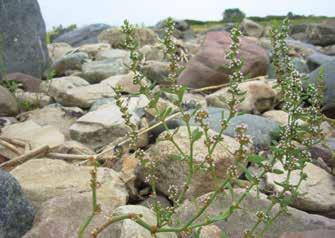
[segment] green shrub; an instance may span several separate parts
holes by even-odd
[[[140,93],[146,96],[150,102],[148,107],[155,111],[156,120],[168,128],[167,121],[172,115],[172,108],[160,109],[158,105],[158,101],[164,91],[175,95],[173,104],[178,107],[180,116],[184,122],[188,131],[189,147],[186,151],[180,149],[174,138],[174,133],[168,132],[164,138],[173,144],[180,153],[175,157],[188,163],[189,170],[183,188],[170,196],[174,206],[165,210],[158,201],[154,203],[153,208],[158,221],[156,225],[150,225],[141,218],[141,214],[130,214],[112,217],[104,224],[91,231],[92,237],[97,237],[99,233],[111,224],[126,219],[131,219],[152,233],[153,237],[162,232],[189,233],[199,234],[201,227],[228,219],[240,206],[244,199],[253,189],[257,189],[262,178],[268,173],[286,174],[285,180],[279,184],[283,189],[279,192],[268,197],[272,202],[270,206],[256,213],[257,219],[252,227],[245,232],[245,237],[263,237],[268,229],[278,216],[286,212],[288,207],[296,197],[300,195],[298,191],[299,186],[306,176],[303,170],[311,155],[307,152],[310,147],[323,139],[321,127],[322,117],[320,110],[322,99],[322,87],[309,86],[308,91],[304,91],[302,85],[302,76],[294,68],[285,39],[288,33],[288,23],[286,19],[282,24],[272,29],[273,60],[277,72],[279,88],[283,96],[284,108],[289,114],[288,124],[282,127],[278,133],[280,138],[278,144],[272,148],[271,156],[267,157],[250,153],[248,149],[252,140],[246,133],[246,125],[241,125],[236,128],[236,138],[240,145],[239,149],[234,153],[235,163],[226,170],[227,177],[219,181],[219,184],[206,201],[198,209],[191,219],[184,221],[176,225],[173,219],[174,212],[185,202],[185,195],[196,171],[201,169],[210,172],[215,172],[216,168],[212,160],[212,156],[219,142],[223,141],[223,133],[229,124],[231,119],[238,114],[236,106],[244,100],[245,92],[241,91],[238,86],[245,78],[241,71],[243,61],[239,57],[239,39],[241,33],[236,26],[231,32],[232,43],[226,56],[230,63],[226,66],[231,72],[229,86],[231,97],[226,101],[229,112],[228,118],[222,116],[221,129],[215,136],[211,136],[206,121],[208,114],[204,109],[198,108],[192,113],[184,109],[183,104],[184,93],[189,89],[177,84],[177,78],[181,69],[176,46],[172,37],[174,30],[174,24],[172,19],[167,19],[166,24],[165,36],[162,42],[166,57],[170,64],[170,72],[167,79],[171,84],[169,88],[163,87],[158,91],[151,90],[151,86],[143,82],[145,78],[142,72],[143,64],[143,57],[138,50],[134,26],[125,21],[122,30],[126,37],[125,47],[130,51],[131,63],[129,67],[134,74],[133,83],[140,86]],[[157,199],[155,168],[153,161],[145,159],[143,150],[136,148],[136,144],[139,132],[136,125],[131,121],[126,102],[121,97],[121,88],[117,86],[115,99],[126,123],[131,129],[129,135],[130,147],[143,166],[147,167],[151,172],[147,179],[152,189],[152,197]],[[210,217],[201,222],[197,219],[204,213],[217,196],[228,190],[228,195],[235,198],[228,209],[220,212],[220,216]],[[96,158],[92,158],[95,166],[91,174],[91,179],[93,210],[91,215],[82,226],[79,233],[79,237],[83,237],[86,229],[95,215],[101,212],[101,208],[97,201],[96,189],[98,184],[96,178],[97,164]],[[200,166],[194,163],[194,143],[204,137],[208,152]],[[236,195],[232,188],[235,184],[239,184],[239,175],[238,171],[243,171],[248,183],[242,195]],[[301,179],[297,185],[290,184],[290,177],[293,171],[298,171]],[[247,162],[257,165],[261,171],[258,175],[253,175],[246,165]],[[191,117],[197,122],[200,128],[195,129],[190,125]],[[280,205],[280,210],[275,214],[270,213],[275,205]],[[276,163],[282,163],[283,170],[273,169]],[[302,126],[299,120],[303,120],[308,123],[309,127]],[[310,106],[305,108],[306,97]],[[298,141],[302,146],[296,147]]]

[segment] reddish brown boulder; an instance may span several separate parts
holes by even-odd
[[[208,32],[202,46],[197,55],[191,59],[186,68],[181,74],[179,78],[179,83],[192,88],[198,88],[228,83],[229,73],[225,67],[224,67],[228,62],[225,57],[231,43],[230,33],[222,31],[220,32]],[[255,77],[263,75],[266,75],[269,62],[267,52],[262,47],[258,45],[256,40],[248,37],[241,37],[240,40],[241,45],[240,46],[241,59],[244,61],[244,65],[242,69],[243,73],[249,77]]]
[[[6,80],[12,81],[16,81],[17,83],[22,84],[23,88],[25,91],[34,92],[38,92],[41,81],[41,80],[29,75],[21,73],[11,73],[6,76]]]

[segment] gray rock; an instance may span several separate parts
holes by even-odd
[[[195,35],[190,25],[184,20],[178,20],[174,19],[175,29],[173,36],[177,38],[178,39],[189,40],[195,38]],[[155,25],[154,29],[161,38],[164,36],[164,32],[165,20],[162,20]]]
[[[87,44],[98,43],[97,37],[100,33],[106,29],[110,28],[110,26],[105,24],[92,24],[74,30],[66,33],[58,37],[53,41],[56,42],[64,42],[70,44],[70,45],[75,47],[80,46],[84,44]]]
[[[79,75],[91,83],[97,83],[111,76],[113,76],[123,74],[127,74],[129,71],[125,64],[126,63],[124,59],[122,58],[115,58],[117,59],[111,58],[113,59],[105,59],[107,60],[89,62],[85,63],[82,67],[82,73]]]
[[[333,25],[327,24],[329,25],[323,24],[304,24],[302,25],[298,25],[292,26],[291,34],[294,39],[309,43],[315,45],[326,46],[331,45],[335,43],[335,28]]]
[[[143,68],[144,75],[152,82],[158,84],[167,85],[165,84],[170,84],[167,80],[167,79],[169,72],[169,63],[165,62],[153,61],[147,61]]]
[[[279,123],[260,116],[248,114],[244,114],[236,117],[231,120],[230,123],[224,133],[225,134],[234,137],[235,135],[235,127],[243,123],[247,125],[248,128],[246,133],[252,137],[253,143],[255,146],[270,145],[273,138],[272,133],[276,132],[279,128]]]
[[[49,61],[48,52],[46,44],[46,30],[44,21],[42,17],[39,5],[37,0],[27,0],[23,1],[19,0],[2,0],[0,6],[0,29],[2,41],[1,49],[4,56],[3,63],[5,61],[6,73],[19,72],[31,75],[40,78],[47,67]],[[0,73],[0,79],[1,77],[1,71]]]
[[[17,102],[15,98],[9,91],[7,88],[3,87],[0,84],[0,116],[13,116],[17,114],[18,112],[18,107]]]
[[[308,56],[307,60],[307,64],[309,68],[310,71],[312,71],[316,69],[323,64],[327,63],[331,61],[335,61],[335,57],[334,56],[330,56],[320,53],[315,53],[309,56]]]
[[[71,71],[79,70],[79,72],[82,68],[82,65],[89,60],[89,57],[87,53],[81,52],[78,52],[74,53],[66,54],[55,62],[53,63],[52,68],[57,76],[63,76],[68,74],[68,72],[73,72]]]
[[[32,227],[35,211],[29,200],[25,196],[17,180],[13,176],[6,172],[0,169],[0,234],[0,238],[20,238]]]
[[[324,73],[325,92],[324,95],[324,105],[322,109],[324,114],[328,116],[328,117],[335,118],[335,60],[332,61],[327,63],[322,65],[322,66],[310,73],[309,76],[310,77],[309,82],[313,83],[317,82],[316,81],[319,77],[321,69],[323,69]]]

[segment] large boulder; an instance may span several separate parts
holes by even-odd
[[[3,87],[0,84],[0,116],[12,116],[17,114],[18,112],[18,107],[17,102],[15,98],[9,91],[7,88]]]
[[[240,209],[236,209],[232,215],[227,220],[214,223],[225,232],[227,236],[237,238],[244,237],[244,231],[251,228],[257,221],[256,213],[259,211],[264,211],[271,205],[271,201],[267,199],[265,195],[261,194],[257,196],[256,192],[252,191],[245,198],[240,205]],[[322,229],[330,229],[335,231],[335,220],[321,216],[311,214],[289,207],[288,209],[289,215],[282,214],[272,223],[264,237],[271,238],[278,238],[283,232],[300,231]],[[197,219],[196,224],[200,223],[206,220],[208,216],[211,217],[222,215],[222,212],[228,211],[233,202],[232,197],[226,193],[219,195],[203,214]],[[183,221],[191,219],[206,200],[210,194],[206,194],[193,201],[187,201],[178,211],[175,217],[174,216],[175,221]],[[277,206],[274,206],[273,210],[269,213],[273,216],[281,209]],[[244,190],[239,189],[234,189],[237,198],[241,196]],[[255,232],[259,232],[262,227],[261,225]],[[191,234],[187,238],[193,237]]]
[[[35,214],[35,210],[29,201],[24,194],[17,180],[10,174],[0,169],[0,234],[0,238],[20,238],[31,228]]]
[[[148,149],[145,158],[154,163],[157,189],[167,196],[169,196],[169,190],[171,186],[176,188],[177,192],[181,192],[188,175],[189,167],[188,160],[179,160],[180,152],[171,141],[163,140],[167,133],[173,134],[173,131],[167,131],[159,135],[157,142]],[[186,194],[186,197],[190,198],[199,196],[214,190],[217,188],[219,181],[227,176],[227,169],[234,164],[234,157],[232,153],[239,149],[239,143],[234,139],[228,136],[223,136],[223,141],[218,144],[212,155],[213,162],[215,167],[215,177],[212,170],[197,170],[194,172],[192,181]],[[205,145],[205,139],[203,135],[199,140],[194,143],[193,162],[195,165],[208,164],[205,160],[208,151]],[[189,135],[186,127],[182,126],[175,131],[174,140],[181,150],[188,154],[189,150]],[[139,175],[144,181],[150,172],[145,167],[140,169]],[[208,132],[210,136],[214,136],[216,132],[209,130]],[[192,126],[191,130],[193,131],[197,128]]]
[[[203,45],[197,54],[189,62],[185,69],[181,74],[179,78],[179,83],[187,86],[191,88],[198,88],[226,83],[229,81],[229,72],[224,66],[229,63],[225,57],[231,43],[230,33],[226,32],[209,32],[206,36]],[[241,45],[240,50],[240,55],[244,62],[242,72],[252,78],[257,76],[266,75],[269,62],[267,53],[255,40],[245,37],[241,37],[240,40]]]
[[[118,28],[111,28],[104,31],[98,36],[99,42],[105,43],[109,43],[110,44],[112,48],[124,48],[125,34],[121,32],[122,31]],[[138,28],[135,30],[136,38],[139,43],[139,47],[141,47],[148,44],[153,44],[157,42],[158,42],[158,37],[156,33],[152,30],[148,28]]]
[[[320,67],[309,74],[309,82],[314,83],[316,82],[319,77],[321,72],[323,71],[324,75],[325,90],[324,95],[324,106],[322,109],[325,115],[329,116],[327,117],[335,118],[335,60],[332,61],[325,64],[324,64]]]
[[[49,61],[48,52],[46,44],[46,29],[39,5],[37,0],[28,0],[24,1],[18,0],[5,0],[1,2],[0,15],[0,29],[2,40],[1,50],[4,57],[3,61],[5,65],[7,73],[18,72],[29,74],[40,78],[47,67]],[[1,71],[0,73],[0,79],[1,77]]]
[[[294,39],[313,44],[314,45],[326,46],[330,45],[335,44],[335,29],[334,25],[318,24],[304,24],[300,25],[297,25],[293,26],[291,30],[291,34]]]
[[[54,40],[55,43],[63,42],[67,43],[74,47],[77,47],[86,44],[98,43],[98,41],[97,37],[100,33],[106,29],[107,29],[111,26],[104,24],[92,24],[74,30],[61,35]]]
[[[40,159],[34,159],[16,167],[11,173],[18,181],[26,195],[36,208],[40,208],[43,202],[55,197],[67,195],[76,195],[81,194],[90,197],[91,195],[91,189],[89,181],[92,167],[84,166],[76,166],[66,163],[65,161],[42,158]],[[128,193],[124,184],[120,179],[118,174],[113,170],[106,168],[98,168],[97,177],[100,186],[97,190],[97,198],[99,203],[104,204],[113,204],[113,208],[127,203]]]

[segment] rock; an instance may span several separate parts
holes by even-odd
[[[35,108],[43,107],[49,105],[51,102],[52,104],[52,98],[44,93],[32,92],[25,92],[21,90],[16,90],[15,95],[15,96],[17,100],[20,111],[29,111],[34,109]]]
[[[125,61],[126,62],[130,62],[130,55],[129,51],[121,49],[109,49],[107,50],[103,50],[98,52],[96,56],[96,60],[100,61],[103,60],[114,60],[121,59]]]
[[[0,84],[0,116],[13,116],[17,114],[18,112],[18,107],[17,102],[13,95],[11,94],[7,88],[3,87]]]
[[[330,45],[335,44],[335,28],[333,25],[315,24],[304,24],[302,25],[298,25],[292,26],[292,36],[294,39],[309,43],[315,45],[326,46]]]
[[[335,231],[333,230],[322,229],[318,230],[313,230],[297,232],[286,232],[279,237],[282,238],[313,238],[317,237],[324,238],[330,238],[334,237],[335,233]]]
[[[309,81],[307,82],[315,83],[319,77],[320,75],[320,71],[323,70],[324,74],[325,93],[324,94],[324,105],[322,109],[323,113],[327,116],[331,118],[335,118],[335,69],[334,71],[335,65],[335,60],[334,60],[323,65],[309,74]]]
[[[65,55],[52,64],[52,68],[57,76],[62,76],[71,74],[71,72],[78,70],[80,71],[82,69],[82,65],[86,62],[87,62],[89,58],[87,53],[81,52],[78,52],[74,53],[70,53]]]
[[[6,73],[20,72],[40,78],[47,67],[49,62],[47,46],[46,45],[46,29],[39,5],[37,0],[28,0],[24,1],[14,0],[3,0],[0,9],[0,31],[2,34],[2,46],[1,46],[3,57],[3,62],[5,62]]]
[[[327,166],[333,170],[335,169],[335,157],[333,153],[334,150],[335,152],[335,138],[329,138],[324,142],[325,144],[324,146],[323,143],[315,145],[311,148],[311,154],[314,161],[320,158],[325,162]]]
[[[62,93],[62,97],[57,99],[56,101],[65,106],[73,107],[88,108],[94,104],[96,100],[104,98],[109,98],[115,96],[115,92],[111,85],[106,84],[108,83],[103,84],[99,83],[100,84],[95,84],[86,86],[73,88],[68,90],[63,94]]]
[[[152,209],[156,201],[164,208],[168,208],[172,206],[171,202],[163,195],[159,195],[158,193],[157,198],[155,198],[150,196],[141,202],[140,205],[144,206],[148,208]]]
[[[123,220],[117,223],[112,224],[109,228],[110,230],[109,237],[122,238],[144,238],[148,237],[148,238],[152,236],[149,230],[148,230],[131,220],[127,219],[128,220]],[[141,214],[144,221],[151,225],[155,225],[157,222],[155,214],[149,209],[145,207],[137,205],[127,205],[118,207],[114,210],[112,215],[117,216],[125,215],[131,213],[137,214]],[[157,238],[177,238],[177,234],[173,233],[162,232],[157,234]]]
[[[275,106],[276,100],[276,92],[272,88],[271,84],[270,84],[264,80],[259,80],[255,81],[251,81],[245,82],[239,84],[239,89],[246,93],[244,101],[237,106],[237,110],[248,113],[261,113],[265,111],[270,110]],[[214,93],[207,96],[206,99],[208,106],[221,107],[226,108],[227,106],[226,101],[232,96],[227,92],[231,89],[227,88],[222,88]]]
[[[67,141],[66,141],[55,150],[56,153],[68,154],[85,155],[94,155],[95,153],[92,149],[84,145],[77,141],[71,140]]]
[[[90,194],[86,193],[85,195],[81,194],[67,194],[63,196],[58,196],[50,199],[43,203],[37,212],[32,229],[22,237],[24,238],[42,238],[46,237],[51,238],[77,238],[79,229],[83,223],[90,215],[92,211],[91,204],[92,203]],[[106,222],[105,214],[111,214],[113,209],[120,205],[124,205],[123,202],[118,200],[114,201],[111,200],[109,203],[102,206],[103,212],[94,216],[90,224],[87,228],[84,237],[86,238],[90,237],[90,231]],[[98,236],[100,238],[110,238],[110,229],[108,228]]]
[[[56,128],[52,126],[41,126],[31,120],[29,120],[21,123],[17,123],[7,126],[2,129],[2,136],[10,138],[17,139],[30,142],[32,149],[42,146],[47,145],[51,148],[55,148],[63,143],[65,139],[63,134]]]
[[[55,104],[53,104],[40,109],[38,109],[28,112],[25,114],[23,116],[25,120],[31,120],[40,125],[41,126],[52,126],[58,129],[65,137],[66,138],[70,138],[69,133],[69,129],[71,125],[75,122],[78,116],[79,115],[72,115],[65,110],[62,106]]]
[[[67,195],[76,195],[81,194],[90,197],[91,195],[91,189],[89,183],[91,167],[85,166],[75,166],[60,160],[56,160],[41,158],[43,159],[33,159],[28,161],[12,170],[11,174],[17,179],[26,195],[36,208],[41,208],[42,203],[52,198]],[[98,203],[109,205],[113,204],[113,207],[117,207],[126,203],[128,195],[125,185],[120,179],[118,174],[113,170],[105,168],[98,168],[97,176],[98,180],[101,185],[97,190],[97,195]]]
[[[143,54],[144,58],[148,61],[164,61],[165,59],[165,57],[162,46],[161,44],[157,43],[158,44],[150,45],[146,45],[139,49],[139,51]]]
[[[12,175],[0,169],[0,229],[1,238],[19,238],[23,236],[31,227],[34,219],[35,211],[30,202],[23,193],[19,183]]]
[[[187,110],[192,109],[200,108],[205,109],[207,108],[207,103],[205,98],[203,95],[199,94],[188,93],[186,92],[183,97],[183,101],[182,103],[183,105]],[[178,97],[174,94],[172,94],[165,92],[163,94],[169,101],[173,102],[178,100]]]
[[[112,76],[102,81],[101,82],[100,84],[115,88],[117,86],[121,86],[122,90],[122,92],[132,94],[139,93],[140,87],[139,85],[133,83],[134,75],[133,73],[129,73],[127,74]],[[147,84],[143,79],[142,83],[145,85],[147,85]]]
[[[244,114],[244,115],[237,116],[233,118],[224,133],[226,135],[234,137],[235,135],[235,127],[243,123],[247,125],[248,128],[246,134],[250,135],[252,138],[253,143],[255,146],[270,145],[272,141],[272,139],[274,139],[272,134],[279,130],[279,123],[276,123],[276,122],[260,116],[248,114]]]
[[[179,160],[178,157],[180,153],[174,145],[169,141],[161,141],[168,132],[164,132],[158,136],[157,143],[153,145],[146,151],[145,158],[155,163],[155,171],[157,190],[168,196],[170,195],[169,190],[170,186],[175,186],[178,194],[180,193],[186,180],[188,173],[188,162]],[[212,156],[214,165],[216,169],[215,173],[217,179],[214,178],[212,171],[207,171],[200,170],[195,171],[193,178],[188,191],[185,196],[189,198],[199,196],[213,190],[218,186],[217,181],[226,178],[227,168],[234,163],[234,158],[227,150],[227,146],[232,154],[239,148],[238,142],[234,139],[225,135],[223,142],[218,144]],[[194,163],[199,165],[199,164],[203,163],[208,152],[204,142],[204,136],[194,144]],[[186,127],[180,127],[174,135],[174,139],[182,151],[189,151],[189,139]],[[144,181],[149,172],[146,169],[141,167],[139,174],[140,178]],[[212,136],[215,134],[211,129],[208,133]],[[197,127],[192,127],[193,132]],[[171,134],[173,131],[169,131]]]
[[[304,169],[304,173],[307,174],[307,179],[302,182],[298,189],[298,191],[301,195],[296,198],[293,202],[292,206],[297,208],[311,213],[315,213],[335,218],[335,191],[334,193],[335,182],[333,176],[328,173],[327,172],[311,163],[307,163],[307,165]],[[277,182],[279,183],[284,181],[287,176],[287,172],[284,171],[284,174],[279,174],[281,175],[270,173],[266,174],[264,180],[264,186],[265,191],[271,191],[278,192],[283,189],[275,183]],[[295,185],[299,183],[300,177],[300,171],[294,170],[291,174],[290,180],[290,184]],[[278,162],[274,167],[282,170],[282,167]]]
[[[130,130],[130,129],[125,123],[122,117],[122,115],[119,109],[115,104],[109,105],[108,104],[99,108],[95,111],[90,112],[78,119],[76,123],[71,126],[70,130],[71,138],[86,144],[95,149],[102,146],[106,145],[115,140],[126,135]],[[136,115],[136,111],[146,106],[149,101],[142,97],[134,97],[130,103],[129,101],[128,108],[129,112],[133,114],[131,119],[134,123],[138,124],[140,120],[138,116]]]
[[[333,56],[323,55],[325,54],[319,53],[315,53],[309,56],[308,56],[307,60],[307,64],[309,68],[310,71],[312,71],[316,69],[322,65],[323,64],[327,63],[331,61],[335,61],[335,57]]]
[[[6,126],[9,125],[16,123],[17,123],[17,119],[14,117],[0,117],[0,131],[1,129],[1,128]]]
[[[77,47],[86,44],[91,44],[98,43],[98,41],[97,37],[100,33],[106,29],[107,29],[111,26],[104,24],[91,24],[74,30],[61,35],[53,41],[57,43],[62,42],[68,43],[70,46]]]
[[[167,78],[169,74],[169,63],[165,62],[153,61],[147,61],[143,68],[143,72],[146,77],[152,82],[156,84],[161,84],[163,85],[172,84],[167,81]]]
[[[189,40],[194,38],[195,36],[195,35],[190,25],[184,20],[178,20],[174,19],[175,30],[172,35],[178,39]],[[164,37],[165,21],[167,20],[162,20],[156,24],[155,29],[154,27],[155,30],[162,39]]]
[[[289,115],[287,112],[280,110],[272,110],[265,112],[262,116],[278,123],[282,125],[287,125],[288,121]]]
[[[291,38],[285,39],[289,49],[291,49],[295,52],[300,52],[298,53],[302,56],[307,56],[312,54],[318,51],[319,51],[317,47],[312,44],[304,42],[298,41],[300,40],[295,40]]]
[[[117,59],[105,59],[107,60],[89,62],[85,63],[82,67],[82,72],[80,76],[88,81],[88,82],[93,83],[97,83],[112,76],[123,74],[127,74],[130,70],[126,67],[126,63],[124,59],[120,58],[115,58]]]
[[[97,54],[101,51],[108,50],[110,49],[110,45],[105,43],[98,43],[94,44],[86,44],[79,47],[79,51],[88,54],[89,58],[95,60],[97,56]]]
[[[257,211],[264,211],[271,205],[271,201],[267,199],[262,193],[258,199],[256,192],[252,192],[246,196],[240,206],[243,209],[238,209],[225,221],[216,222],[215,225],[224,231],[228,237],[239,238],[244,236],[244,230],[251,229],[257,220],[256,215]],[[328,229],[335,230],[335,221],[332,219],[317,215],[310,214],[290,207],[288,209],[289,215],[282,214],[273,223],[264,237],[271,238],[277,238],[284,232],[313,230],[320,229]],[[232,203],[231,196],[227,196],[222,193],[209,207],[204,214],[197,219],[197,223],[205,220],[207,216],[211,217],[220,215],[220,213],[228,210]],[[182,221],[188,220],[193,217],[198,208],[203,205],[203,201],[210,195],[206,194],[201,197],[197,198],[195,202],[185,202],[179,209],[174,218],[175,221],[181,220]],[[275,206],[270,214],[272,216],[276,214],[279,210],[278,206]],[[244,192],[240,189],[234,189],[237,198]],[[259,228],[256,232],[261,230]]]
[[[264,27],[257,23],[249,19],[245,18],[244,18],[240,26],[241,30],[245,35],[254,37],[259,38],[263,35],[264,31]]]
[[[51,80],[49,86],[47,90],[49,95],[53,97],[55,101],[60,103],[65,106],[68,105],[74,105],[73,98],[71,91],[72,90],[76,88],[80,88],[91,85],[87,82],[87,81],[79,77],[75,76],[69,76],[67,77],[55,78]]]
[[[215,225],[205,225],[207,226],[203,226],[200,233],[200,238],[222,238],[222,230],[218,227]]]
[[[60,42],[61,43],[56,43],[48,44],[48,49],[49,55],[53,64],[55,62],[64,56],[69,52],[73,51],[75,49],[70,46],[70,45],[66,43]]]
[[[335,56],[335,45],[330,45],[332,46],[327,46],[322,49],[321,52],[327,55],[334,56]]]
[[[41,81],[41,80],[29,75],[21,73],[11,73],[7,75],[6,76],[6,80],[10,81],[14,81],[18,83],[18,84],[22,84],[24,90],[30,92],[38,92]]]
[[[300,73],[304,75],[309,73],[310,71],[308,66],[306,62],[307,61],[302,58],[298,57],[293,57],[292,60],[293,65],[296,70]],[[269,65],[268,72],[268,77],[269,79],[273,79],[277,78],[276,74],[276,70],[273,64],[272,63]]]
[[[117,48],[124,49],[125,34],[121,32],[122,31],[118,28],[111,28],[104,31],[98,36],[99,42],[105,43],[109,43],[110,44],[112,48]],[[147,28],[136,28],[136,32],[135,34],[137,39],[139,43],[139,47],[141,47],[148,44],[153,44],[157,42],[158,42],[158,36],[151,29]]]
[[[208,32],[203,44],[196,56],[191,59],[184,70],[179,77],[179,83],[187,86],[191,88],[199,88],[227,83],[229,79],[229,74],[226,69],[222,66],[227,64],[229,62],[224,58],[231,43],[230,35],[226,32]],[[258,45],[257,41],[244,37],[240,37],[241,45],[240,50],[241,54],[241,58],[245,61],[242,70],[243,73],[251,78],[258,76],[264,75],[266,74],[269,61],[266,51],[262,47]]]

